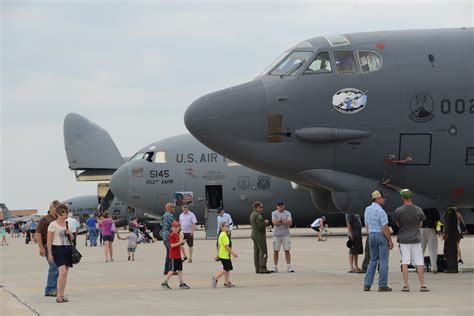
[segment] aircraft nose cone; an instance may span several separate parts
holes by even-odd
[[[129,197],[129,182],[130,178],[129,173],[129,168],[126,163],[119,168],[112,176],[110,183],[110,188],[116,197],[125,202],[127,202]]]
[[[186,111],[184,117],[185,124],[190,133],[203,143],[207,145],[206,139],[223,140],[227,137],[226,133],[245,139],[253,139],[256,134],[242,127],[255,123],[263,123],[259,121],[266,108],[266,95],[262,80],[258,79],[253,81],[226,89],[211,93],[198,99],[191,104]],[[219,130],[219,136],[215,133]],[[238,131],[238,135],[234,134]]]

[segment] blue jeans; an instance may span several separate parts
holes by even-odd
[[[172,268],[171,260],[169,257],[169,249],[170,251],[169,239],[168,241],[166,237],[166,241],[164,238],[163,241],[164,245],[166,249],[166,253],[164,265],[164,273],[168,273]]]
[[[48,250],[46,244],[45,247],[45,257],[48,263],[49,267],[48,273],[47,284],[45,288],[45,294],[56,292],[57,292],[57,282],[59,274],[58,268],[54,262],[53,260],[53,263],[49,263],[48,258]]]
[[[97,229],[94,227],[90,227],[88,228],[89,238],[90,246],[97,246]]]
[[[370,259],[364,281],[364,286],[370,286],[373,284],[377,263],[380,262],[378,286],[380,287],[387,286],[388,278],[388,271],[389,249],[388,242],[386,238],[383,233],[370,233],[369,241],[370,251]]]

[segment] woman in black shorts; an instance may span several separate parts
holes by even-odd
[[[51,263],[55,263],[58,268],[59,274],[57,285],[57,295],[56,299],[57,303],[61,303],[68,302],[68,299],[64,295],[68,272],[69,268],[72,267],[72,248],[70,240],[72,240],[73,236],[72,232],[67,229],[66,224],[66,220],[68,216],[68,209],[66,205],[60,204],[57,208],[57,220],[51,222],[48,228],[47,238],[48,256],[48,261]]]

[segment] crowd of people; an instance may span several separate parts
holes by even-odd
[[[373,191],[372,196],[372,204],[367,207],[363,216],[367,233],[364,264],[359,268],[358,257],[364,253],[361,216],[354,214],[345,214],[349,239],[347,243],[349,250],[349,273],[365,273],[362,290],[371,291],[377,267],[379,272],[378,285],[378,292],[389,292],[393,289],[388,285],[389,253],[394,248],[387,214],[383,208],[386,198],[382,191]],[[399,229],[397,239],[402,259],[401,264],[402,277],[404,284],[400,291],[409,292],[408,277],[409,266],[413,265],[417,273],[421,292],[429,292],[424,276],[425,270],[437,273],[441,268],[437,266],[438,258],[437,251],[438,247],[437,228],[440,220],[438,210],[423,210],[413,203],[411,190],[405,189],[400,192],[403,203],[395,212],[394,219]],[[55,200],[50,205],[48,213],[35,226],[30,223],[29,230],[34,232],[34,241],[38,246],[40,256],[45,257],[48,264],[48,276],[43,295],[55,297],[58,303],[68,302],[65,292],[69,269],[73,266],[72,255],[76,242],[79,224],[69,211],[67,206]],[[283,201],[276,202],[276,210],[271,213],[271,220],[265,218],[263,202],[253,202],[253,210],[250,215],[251,237],[253,243],[254,265],[257,274],[279,273],[279,255],[282,247],[285,255],[286,272],[290,273],[294,272],[291,262],[291,236],[289,228],[293,225],[291,213]],[[178,275],[180,289],[191,288],[184,282],[183,269],[183,262],[192,263],[194,238],[198,220],[187,204],[182,206],[182,212],[177,220],[174,215],[176,206],[172,203],[167,203],[162,218],[162,228],[160,232],[165,249],[162,289],[171,289],[169,282],[173,275]],[[109,213],[105,212],[100,215],[91,215],[86,222],[88,230],[87,239],[92,247],[97,246],[97,239],[100,235],[104,244],[105,262],[113,262],[113,244],[115,235],[122,240],[127,240],[127,248],[128,260],[135,261],[135,252],[139,242],[138,221],[131,221],[126,236],[120,236]],[[223,287],[230,288],[236,285],[230,281],[230,273],[233,269],[232,258],[239,257],[232,246],[232,231],[234,224],[231,216],[219,207],[216,227],[218,235],[215,260],[221,262],[223,268],[210,278],[210,283],[213,288],[217,288],[220,278],[224,278]],[[443,231],[444,251],[447,265],[444,272],[453,273],[458,272],[458,264],[462,264],[459,242],[466,230],[466,226],[459,212],[454,208],[449,208],[445,214]],[[273,226],[273,269],[267,269],[268,252],[266,237],[267,229],[269,225]],[[323,215],[310,225],[317,233],[317,240],[325,240],[321,233],[327,226],[326,219]],[[2,245],[6,243],[7,225],[2,225]],[[427,269],[424,256],[425,249],[428,248],[430,265]]]

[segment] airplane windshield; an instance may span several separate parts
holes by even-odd
[[[143,157],[145,153],[141,152],[143,153],[137,153],[133,156],[132,157],[130,160],[139,160],[143,159]]]
[[[265,75],[271,70],[285,58],[289,53],[289,51],[285,51],[274,61],[261,72],[259,76],[261,76]]]
[[[292,76],[296,74],[297,69],[309,58],[314,53],[306,51],[307,52],[299,51],[294,51],[289,55],[277,66],[271,71],[270,75],[277,75],[281,76],[284,75],[288,75]]]

